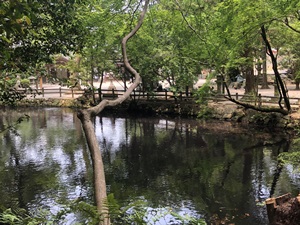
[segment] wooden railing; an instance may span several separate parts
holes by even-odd
[[[138,90],[134,90],[129,96],[133,99],[142,99],[151,100],[155,99],[160,100],[180,100],[178,101],[187,100],[194,100],[193,94],[191,92],[185,93],[187,92],[179,92],[175,94],[176,93],[165,91],[159,91],[147,92]],[[98,96],[97,96],[100,100],[104,98],[109,98],[114,99],[121,95],[123,95],[125,91],[123,90],[104,90],[98,89],[97,92],[98,92]]]
[[[80,90],[71,88],[64,88],[61,87],[57,88],[51,88],[43,89],[45,88],[31,90],[27,89],[20,90],[21,92],[26,93],[27,97],[40,98],[76,98],[84,95],[89,96],[92,94],[91,90],[87,89]],[[148,92],[135,90],[131,93],[130,98],[133,99],[156,100],[177,101],[194,101],[193,93],[189,92],[180,92],[176,93],[165,91],[158,91]],[[261,106],[264,104],[278,104],[278,96],[263,96],[259,93],[257,96],[249,95],[242,95],[237,93],[230,96],[233,98],[245,102],[253,103]],[[105,99],[115,99],[124,93],[124,90],[118,90],[98,89],[94,91],[95,97],[100,100]],[[229,96],[225,94],[214,94],[205,98],[208,100],[212,100],[217,102],[222,101],[228,101],[224,96]],[[289,98],[292,105],[299,105],[300,98]]]
[[[43,89],[45,88],[37,89],[22,89],[18,91],[25,93],[28,97],[39,98],[76,98],[80,96],[86,95],[87,96],[92,94],[92,90],[86,89],[81,90],[70,88],[64,88],[58,87],[60,88],[51,88]],[[172,100],[188,100],[186,99],[193,100],[192,93],[188,92],[188,93],[179,92],[175,95],[173,92],[163,91],[158,91],[148,92],[135,90],[131,93],[130,97],[134,99],[144,99],[151,100],[149,99]],[[115,99],[120,96],[124,94],[125,90],[117,90],[111,89],[113,90],[103,89],[94,90],[95,97],[101,100],[104,99]]]

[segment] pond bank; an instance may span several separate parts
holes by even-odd
[[[183,117],[211,119],[237,122],[246,125],[253,125],[264,128],[277,128],[289,130],[293,130],[300,126],[300,113],[296,111],[289,115],[285,116],[278,113],[264,113],[249,109],[245,110],[244,108],[229,101],[218,102],[210,101],[209,100],[208,105],[203,105],[188,101],[180,101],[180,102],[157,100],[128,100],[117,106],[113,107],[106,107],[103,113],[114,114],[127,113],[131,113],[149,115],[161,115],[173,117]],[[25,99],[17,103],[17,106],[24,107],[58,107],[81,108],[86,108],[90,106],[88,100],[80,98],[74,99],[55,99],[49,98],[47,99]]]

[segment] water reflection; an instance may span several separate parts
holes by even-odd
[[[69,110],[53,109],[34,109],[36,110],[8,111],[2,112],[2,126],[6,125],[13,122],[26,112],[30,117],[30,121],[25,121],[18,125],[16,132],[12,131],[8,131],[1,134],[0,143],[0,150],[1,158],[0,168],[1,186],[0,191],[1,203],[7,207],[13,207],[17,206],[27,209],[44,206],[48,206],[65,198],[68,199],[78,196],[78,191],[75,186],[88,188],[83,186],[85,182],[81,182],[82,177],[86,177],[86,167],[90,163],[85,143],[80,128],[80,124],[75,118],[75,114]]]
[[[236,224],[266,224],[266,215],[264,207],[259,206],[259,202],[263,201],[271,195],[278,195],[290,192],[297,196],[299,187],[298,177],[290,167],[278,167],[276,157],[281,151],[288,151],[290,147],[284,136],[276,134],[263,134],[247,130],[243,130],[229,123],[201,123],[194,120],[150,118],[128,118],[96,117],[95,128],[103,153],[106,172],[108,189],[124,206],[133,199],[146,199],[152,208],[170,207],[182,213],[189,213],[194,216],[203,216],[217,220],[228,220]],[[0,205],[11,207],[15,205],[29,209],[40,207],[57,207],[66,200],[81,197],[88,201],[92,201],[91,168],[90,158],[80,124],[75,112],[69,109],[29,109],[18,111],[3,111],[0,120],[0,128],[16,120],[20,115],[27,113],[31,118],[19,125],[16,131],[2,132],[0,138]]]

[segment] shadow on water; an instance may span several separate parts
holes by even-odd
[[[105,165],[108,189],[123,206],[136,199],[142,199],[148,202],[151,209],[170,208],[182,214],[205,218],[213,224],[253,224],[260,225],[267,224],[266,208],[261,204],[266,198],[286,193],[298,194],[300,184],[293,182],[291,171],[277,163],[277,157],[280,152],[289,151],[290,144],[284,135],[277,133],[260,133],[256,131],[242,128],[231,123],[213,122],[203,122],[185,119],[110,117],[96,117],[95,122],[96,133],[102,149]],[[87,147],[76,112],[69,109],[42,109],[2,112],[0,126],[14,121],[21,113],[28,113],[31,118],[17,127],[17,135],[9,131],[1,134],[0,143],[0,206],[11,207],[15,205],[31,210],[40,207],[56,208],[65,201],[80,198],[92,203],[92,188],[91,164]]]

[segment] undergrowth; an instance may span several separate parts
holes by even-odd
[[[99,215],[96,207],[81,200],[75,200],[61,207],[59,211],[53,214],[49,209],[40,209],[34,212],[27,212],[25,209],[15,208],[4,209],[0,214],[0,224],[15,225],[55,225],[66,224],[68,221],[68,215],[72,214],[76,215],[76,222],[72,225],[98,225],[105,216],[109,216],[112,225],[124,225],[128,224],[137,225],[158,225],[162,224],[183,225],[206,225],[206,222],[200,218],[196,218],[186,215],[181,215],[170,208],[166,207],[157,208],[153,208],[148,205],[146,201],[140,200],[134,201],[130,203],[125,207],[120,207],[112,194],[108,196],[105,206],[109,208],[109,215]]]

